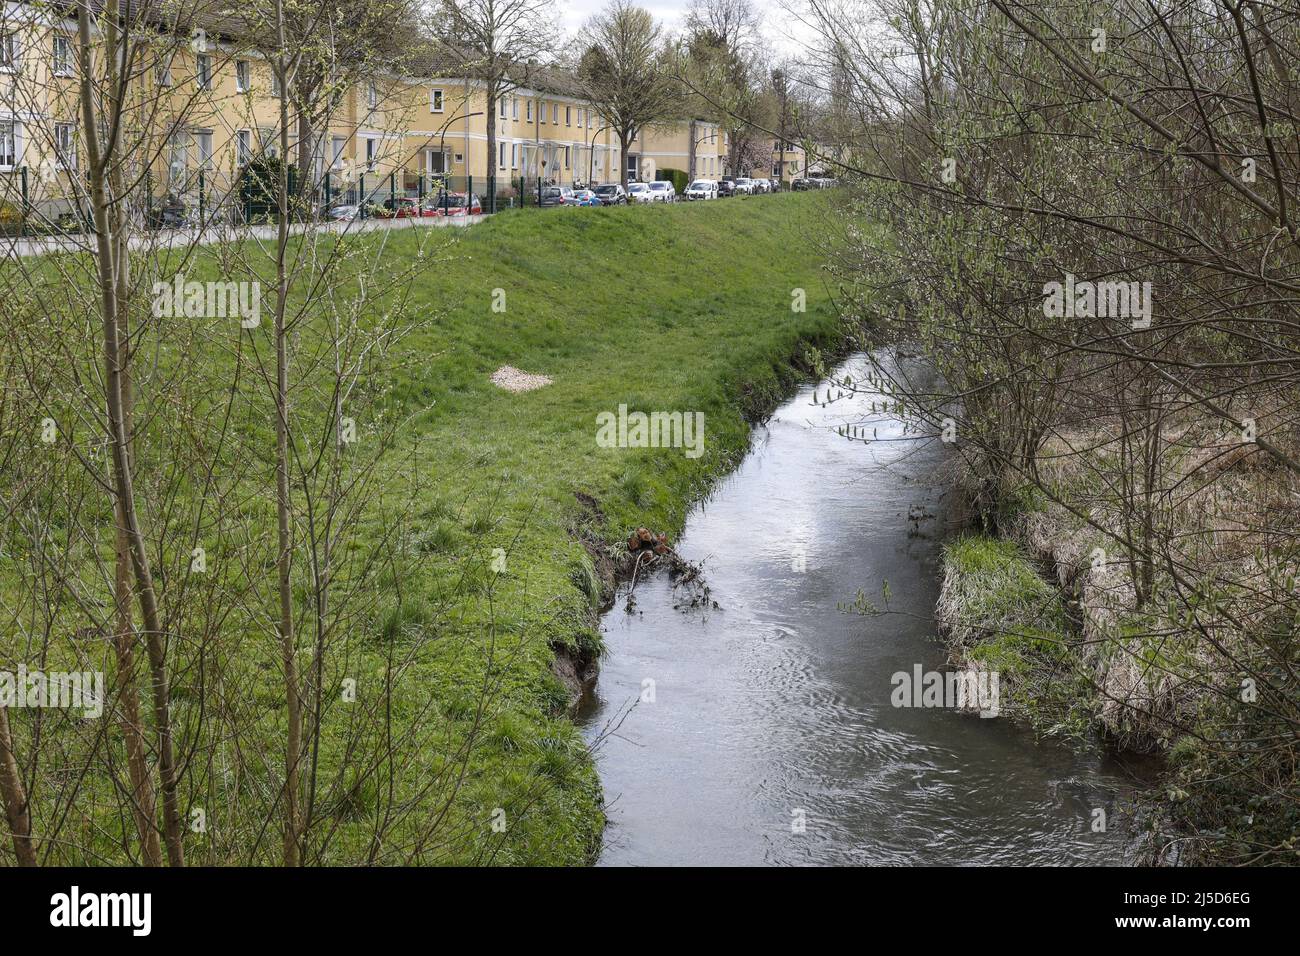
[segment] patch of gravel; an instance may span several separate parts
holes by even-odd
[[[527,373],[506,364],[496,370],[491,377],[491,381],[500,388],[515,393],[527,392],[551,384],[552,379],[544,375]]]

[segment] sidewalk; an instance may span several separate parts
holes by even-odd
[[[134,250],[153,250],[251,240],[274,242],[278,235],[278,225],[268,225],[210,227],[204,230],[179,228],[142,231],[131,238],[130,248]],[[487,215],[356,220],[349,222],[332,222],[297,223],[290,226],[290,233],[295,235],[307,232],[359,233],[388,229],[432,227],[464,227],[483,221]],[[17,258],[37,256],[59,252],[91,252],[96,240],[91,233],[77,235],[30,238],[0,237],[0,255]]]

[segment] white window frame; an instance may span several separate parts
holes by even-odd
[[[512,112],[511,119],[516,122],[519,118],[519,98],[516,96],[512,98],[512,106],[511,108]]]
[[[252,161],[253,156],[251,131],[248,129],[240,129],[236,131],[236,163],[238,167],[243,167]]]
[[[499,115],[499,119],[507,119],[508,108],[507,97],[501,96],[498,97]]]
[[[533,103],[531,99],[526,100],[526,118],[527,122],[533,122]]]
[[[71,170],[76,168],[75,124],[67,122],[53,123],[53,141],[56,166],[61,169]]]
[[[283,98],[283,86],[279,74],[272,70],[271,75],[272,96],[276,98]]]
[[[336,169],[341,168],[345,165],[345,159],[344,154],[347,148],[348,136],[335,135],[331,137],[331,167]]]
[[[251,63],[247,60],[236,60],[236,68],[235,72],[236,80],[236,91],[241,93],[248,92],[251,87]]]
[[[364,136],[363,138],[365,143],[364,152],[366,171],[374,171],[377,166],[379,157],[378,138],[374,136]]]
[[[188,174],[190,132],[182,130],[174,132],[169,139],[168,144],[167,171],[167,180],[169,189],[176,187],[184,187]],[[179,159],[179,175],[178,172],[178,157]]]
[[[213,152],[213,132],[209,129],[192,130],[192,136],[198,168],[210,170],[212,166]]]
[[[21,124],[18,120],[11,118],[0,118],[0,170],[11,171],[19,166],[21,155]]]
[[[498,144],[498,168],[505,169],[505,157],[506,143],[503,141]]]
[[[519,143],[511,143],[511,169],[514,170],[519,168]]]
[[[17,32],[9,25],[0,26],[0,72],[11,73],[17,72],[21,64],[21,47]]]
[[[572,107],[566,104],[565,109],[565,126],[572,126]]]
[[[72,48],[70,38],[56,33],[52,38],[52,47],[51,52],[52,56],[51,67],[54,76],[60,77],[72,76]]]
[[[552,125],[559,125],[559,104],[553,102],[551,106]]]
[[[211,59],[209,55],[204,53],[200,53],[195,55],[195,78],[197,89],[202,90],[211,90],[212,80]]]
[[[440,113],[445,112],[445,98],[443,89],[439,88],[431,88],[430,93],[430,113]]]
[[[377,84],[373,81],[368,81],[367,88],[367,109],[374,110],[378,108],[379,100],[379,93]]]

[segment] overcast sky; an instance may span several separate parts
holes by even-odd
[[[764,13],[767,38],[780,54],[797,55],[801,47],[797,39],[786,35],[790,19],[784,11],[781,0],[756,0],[758,6]],[[556,0],[561,16],[561,26],[568,36],[574,36],[587,20],[607,6],[608,0]],[[690,0],[640,0],[639,5],[646,9],[669,32],[677,32],[683,28]]]

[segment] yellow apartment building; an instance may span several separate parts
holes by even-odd
[[[649,182],[659,178],[659,170],[676,169],[685,172],[691,181],[698,178],[717,179],[726,174],[727,140],[725,132],[718,123],[702,119],[691,119],[656,125],[642,131],[630,146],[625,161],[629,180]]]
[[[497,100],[495,149],[488,154],[486,93],[481,84],[428,57],[409,66],[405,75],[382,73],[361,79],[337,97],[315,134],[311,164],[296,174],[351,201],[435,193],[439,185],[487,196],[491,176],[501,196],[512,196],[521,181],[577,186],[618,180],[625,167],[630,179],[653,180],[664,169],[681,169],[691,178],[716,178],[726,172],[727,139],[719,124],[705,119],[682,120],[645,130],[623,157],[617,136],[567,73],[544,67],[521,67],[512,88]],[[177,203],[215,215],[235,199],[242,169],[259,156],[278,156],[281,94],[269,62],[246,40],[236,19],[209,18],[187,38],[159,24],[157,49],[139,74],[128,113],[133,153],[139,156],[150,205]],[[81,191],[76,22],[44,7],[7,3],[0,24],[0,212],[20,207],[36,211],[48,221],[77,208]],[[288,163],[298,165],[297,128],[291,124]]]

